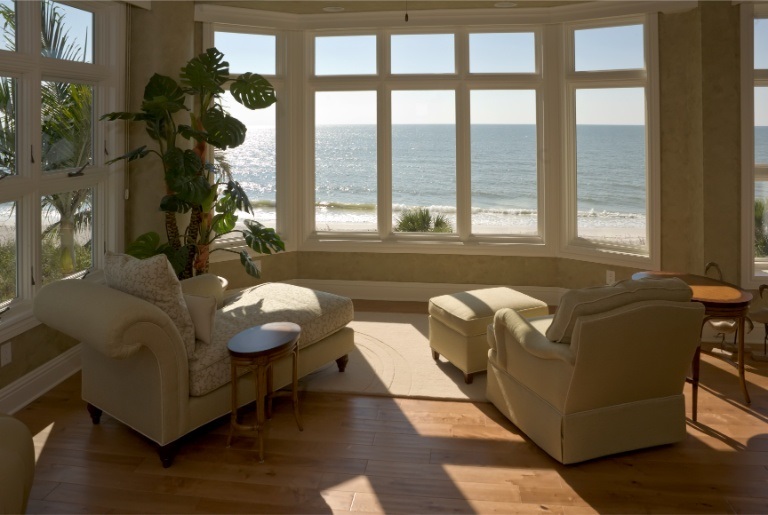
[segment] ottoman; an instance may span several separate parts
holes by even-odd
[[[437,361],[441,354],[451,363],[464,372],[464,377],[467,384],[471,383],[474,373],[486,370],[489,348],[486,337],[487,326],[492,323],[496,311],[503,308],[512,308],[526,318],[548,315],[548,308],[546,303],[507,287],[494,287],[449,294],[431,298],[428,305],[429,319],[429,339],[433,357]]]

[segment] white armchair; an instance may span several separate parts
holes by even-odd
[[[704,313],[703,304],[690,302],[691,291],[681,280],[624,281],[613,286],[567,292],[555,315],[526,319],[509,308],[498,311],[488,331],[489,346],[487,397],[496,407],[542,449],[562,463],[569,464],[615,453],[680,441],[685,437],[685,409],[683,385],[699,340]]]

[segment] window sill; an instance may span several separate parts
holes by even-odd
[[[13,302],[10,310],[0,315],[0,342],[4,342],[17,336],[41,324],[32,314],[32,303],[28,301],[24,302]]]

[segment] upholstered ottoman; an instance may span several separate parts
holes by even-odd
[[[486,337],[487,327],[492,322],[495,312],[503,308],[512,308],[526,318],[548,315],[548,308],[546,303],[507,287],[494,287],[449,294],[431,298],[429,302],[429,339],[434,359],[437,360],[441,354],[455,366],[464,372],[465,383],[472,383],[473,373],[486,370],[489,348]]]

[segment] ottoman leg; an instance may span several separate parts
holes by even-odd
[[[344,372],[348,363],[349,359],[348,355],[344,355],[336,360],[339,372]]]
[[[467,374],[466,372],[464,375],[465,384],[472,384],[473,380],[473,374],[471,373]]]
[[[440,356],[439,352],[438,352],[433,349],[432,352],[432,356],[435,361],[438,361]]]

